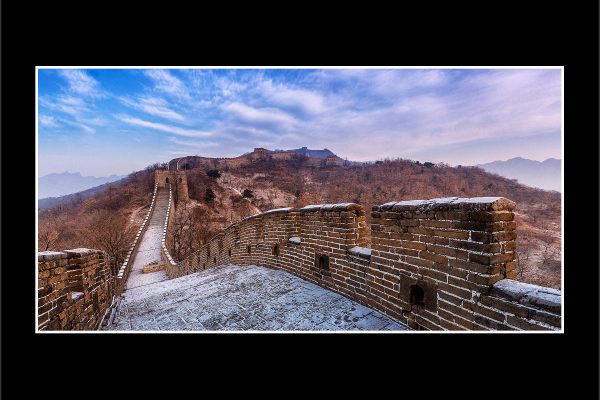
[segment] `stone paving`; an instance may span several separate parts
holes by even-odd
[[[122,296],[110,330],[163,331],[350,331],[400,331],[408,329],[379,312],[359,304],[343,296],[297,277],[285,271],[258,266],[244,266],[226,265],[170,280],[164,280],[145,285],[129,286]]]
[[[126,284],[125,290],[126,290],[166,280],[168,279],[166,272],[162,271],[143,274],[143,267],[154,262],[161,262],[161,246],[162,234],[168,205],[169,195],[168,189],[158,189],[155,207],[148,226],[142,238],[133,262],[132,268]]]

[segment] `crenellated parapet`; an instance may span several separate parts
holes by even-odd
[[[113,303],[115,292],[115,280],[112,276],[106,254],[99,250],[80,248],[60,252],[48,251],[38,253],[38,296],[37,300],[38,316],[38,330],[94,330],[98,329],[103,319]]]
[[[415,329],[446,330],[558,330],[561,326],[561,295],[559,291],[515,281],[516,224],[514,220],[514,202],[501,197],[454,198],[391,202],[372,208],[371,248],[366,248],[366,214],[360,205],[352,203],[313,205],[300,208],[281,208],[255,215],[231,225],[199,250],[180,262],[173,260],[164,247],[168,276],[173,278],[229,263],[241,265],[255,264],[285,270],[374,308]]]

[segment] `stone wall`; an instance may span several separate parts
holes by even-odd
[[[112,278],[108,258],[103,251],[79,248],[62,252],[55,252],[47,251],[38,253],[38,330],[94,330],[98,328],[107,311],[111,306],[115,292],[115,280]]]
[[[515,256],[516,235],[512,201],[502,198],[447,198],[425,201],[392,202],[373,207],[372,216],[371,249],[365,248],[366,219],[362,207],[353,203],[308,206],[300,209],[285,208],[268,211],[232,225],[197,252],[178,263],[164,249],[168,276],[172,278],[229,263],[244,265],[254,264],[283,269],[383,312],[398,321],[416,329],[439,330],[559,330],[561,325],[560,307],[561,296],[559,291],[514,281],[516,265]]]
[[[178,201],[189,201],[189,195],[188,190],[187,177],[185,171],[181,170],[155,170],[155,185],[158,185],[159,188],[165,188],[170,187],[177,193],[177,197]]]

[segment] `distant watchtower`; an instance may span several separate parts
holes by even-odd
[[[189,195],[188,191],[187,178],[185,171],[169,170],[155,170],[155,183],[157,183],[159,188],[163,188],[168,187],[169,183],[171,185],[171,189],[177,194],[178,201],[182,201],[185,202],[189,200]]]
[[[336,156],[334,155],[330,155],[325,158],[324,163],[325,166],[333,166],[338,165],[338,160]]]
[[[268,150],[264,148],[255,148],[252,155],[254,159],[262,160],[266,160],[268,158],[269,154],[269,150]]]

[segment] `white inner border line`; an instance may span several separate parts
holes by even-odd
[[[564,194],[564,66],[36,66],[35,79],[35,112],[36,116],[35,127],[35,148],[36,158],[35,162],[36,176],[36,207],[35,214],[36,218],[35,261],[35,322],[35,333],[51,334],[78,333],[191,333],[201,334],[210,333],[323,333],[335,334],[346,333],[379,334],[416,333],[429,334],[441,334],[445,333],[460,334],[549,334],[564,333],[565,316],[564,309]],[[38,331],[38,298],[37,294],[38,278],[37,258],[38,248],[38,216],[39,148],[38,144],[39,130],[38,124],[39,118],[38,110],[39,70],[56,70],[58,69],[104,69],[108,70],[149,69],[286,69],[361,69],[365,70],[402,69],[412,70],[423,69],[455,69],[478,70],[511,69],[525,70],[530,69],[561,69],[561,75],[561,329],[557,331],[416,331],[412,330],[402,331]]]

